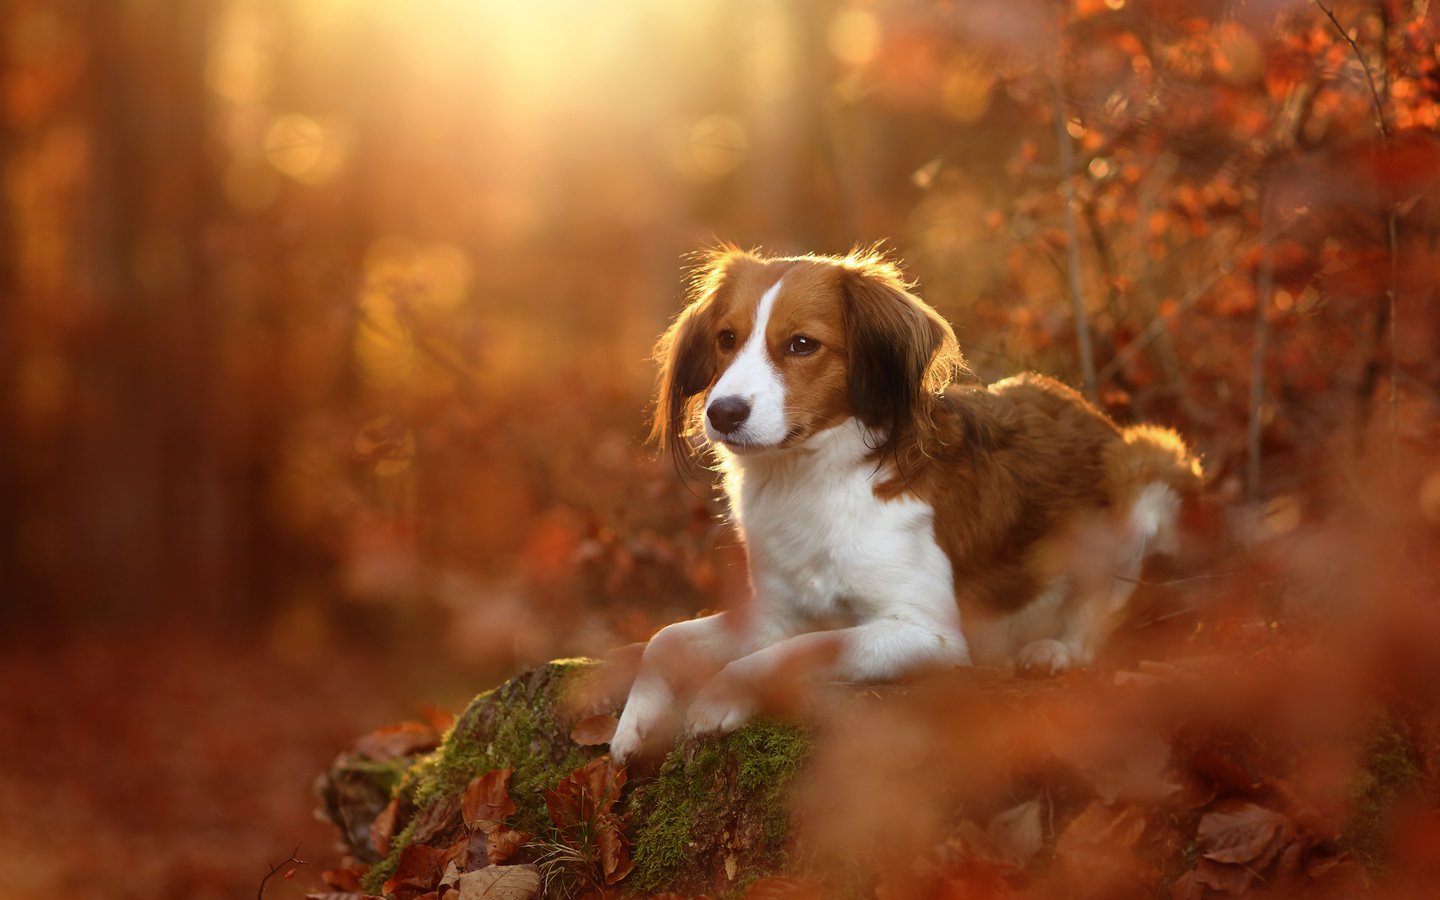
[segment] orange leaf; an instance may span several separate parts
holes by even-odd
[[[429,725],[416,722],[405,722],[400,724],[383,727],[357,740],[354,746],[354,751],[377,762],[389,761],[405,756],[434,749],[439,743],[439,733]]]
[[[613,736],[618,724],[618,718],[612,714],[600,714],[586,718],[575,725],[571,732],[571,738],[577,745],[588,746],[608,744]]]
[[[391,800],[389,804],[377,815],[371,826],[370,833],[371,843],[375,850],[383,856],[388,855],[390,841],[394,831],[398,811],[399,797]]]
[[[1288,817],[1281,813],[1252,803],[1231,800],[1218,803],[1201,818],[1196,840],[1205,858],[1221,863],[1241,865],[1256,871],[1268,865],[1283,846],[1295,837],[1295,832]]]
[[[619,821],[610,815],[605,814],[601,816],[600,827],[595,837],[606,885],[613,885],[627,876],[635,866],[628,853],[629,845],[622,832]]]
[[[532,836],[520,831],[501,827],[496,829],[487,835],[488,842],[486,850],[487,862],[491,865],[498,865],[506,863]]]
[[[422,844],[411,844],[403,849],[395,872],[382,888],[385,894],[395,894],[398,900],[413,900],[420,895],[433,890],[442,876],[445,851]]]
[[[508,782],[513,772],[511,768],[493,770],[472,780],[465,790],[461,800],[461,809],[464,821],[467,827],[488,833],[494,831],[506,817],[517,810],[508,793]]]

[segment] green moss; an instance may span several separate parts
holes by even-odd
[[[509,821],[519,829],[538,834],[549,822],[542,792],[555,786],[566,775],[600,753],[603,748],[578,746],[567,740],[569,725],[561,719],[565,693],[575,675],[592,669],[592,660],[569,659],[554,661],[478,696],[457,718],[438,749],[415,763],[394,785],[393,796],[401,798],[403,807],[419,811],[462,791],[473,778],[497,768],[513,768],[509,791],[518,809]],[[392,838],[390,854],[367,874],[362,885],[367,891],[376,892],[394,871],[402,851],[410,842],[416,819]]]
[[[656,779],[635,789],[628,807],[640,823],[634,838],[635,869],[625,883],[628,890],[649,894],[669,886],[680,872],[693,870],[699,856],[723,854],[720,836],[749,829],[761,844],[747,852],[746,859],[771,869],[783,863],[789,828],[789,810],[785,794],[812,746],[807,731],[798,726],[763,720],[722,738],[705,739],[676,748],[666,759]],[[736,809],[755,817],[755,822],[733,821]],[[752,871],[740,874],[741,883],[765,873]]]
[[[373,866],[361,879],[361,888],[365,893],[380,894],[384,884],[397,869],[401,853],[409,844],[419,820],[412,819],[398,834],[392,837],[390,852],[385,859]]]
[[[1365,747],[1361,770],[1353,787],[1351,813],[1341,834],[1340,845],[1348,850],[1374,874],[1384,869],[1386,834],[1389,816],[1397,802],[1418,790],[1422,777],[1419,757],[1411,742],[1388,718],[1375,729]]]

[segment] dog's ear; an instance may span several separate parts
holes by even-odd
[[[848,393],[853,410],[864,425],[885,431],[884,441],[876,450],[889,451],[908,436],[927,437],[931,429],[925,397],[941,392],[963,364],[952,328],[939,314],[910,292],[898,270],[891,264],[871,255],[856,259],[853,254],[842,268],[841,282],[849,357]]]
[[[693,399],[707,388],[714,378],[716,359],[711,323],[713,303],[709,298],[694,301],[682,311],[656,344],[655,355],[661,366],[658,383],[657,399],[650,437],[666,450],[672,453],[678,464],[690,458],[686,437],[693,414]]]
[[[692,460],[687,437],[698,411],[696,397],[708,389],[716,374],[716,354],[714,328],[716,296],[723,286],[727,270],[736,259],[747,255],[730,245],[722,245],[716,249],[699,254],[699,262],[690,275],[690,301],[655,345],[654,355],[660,366],[655,410],[650,437],[682,467]]]

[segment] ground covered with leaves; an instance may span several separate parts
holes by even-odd
[[[324,809],[340,827],[350,859],[325,875],[330,897],[454,900],[470,897],[596,896],[1167,897],[1182,900],[1235,896],[1421,897],[1440,868],[1440,642],[1440,617],[1429,603],[1393,596],[1347,616],[1344,628],[1305,628],[1295,619],[1216,615],[1173,631],[1171,644],[1150,643],[1154,657],[1036,682],[989,670],[961,669],[899,686],[826,686],[785,698],[786,720],[764,719],[730,736],[686,739],[664,756],[624,770],[602,753],[623,689],[623,666],[571,661],[541,666],[476,699],[444,737],[410,725],[368,736],[340,758],[323,781]],[[1265,582],[1244,580],[1214,593],[1263,591]],[[507,892],[483,893],[503,878]]]

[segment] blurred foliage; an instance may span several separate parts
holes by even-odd
[[[496,0],[7,0],[0,108],[0,638],[116,626],[262,627],[283,658],[320,653],[343,638],[382,638],[428,664],[500,671],[559,654],[600,651],[745,590],[743,560],[705,483],[684,483],[642,443],[652,375],[648,347],[682,301],[685,254],[719,238],[782,252],[832,251],[887,238],[929,300],[955,323],[973,370],[987,380],[1032,367],[1082,384],[1070,275],[1077,267],[1100,402],[1118,417],[1173,423],[1203,451],[1220,501],[1249,500],[1231,542],[1269,549],[1239,564],[1247,579],[1192,585],[1212,606],[1297,615],[1295,596],[1406,597],[1435,586],[1432,548],[1440,525],[1437,192],[1440,187],[1440,5],[1424,0],[950,0],[726,0],[503,3]],[[1383,579],[1335,576],[1337,547],[1402,557]],[[1336,516],[1373,531],[1335,538]]]
[[[1368,446],[1433,445],[1440,380],[1436,321],[1437,15],[1425,2],[1339,3],[1333,23],[1318,5],[1280,0],[1218,4],[1100,0],[937,3],[546,4],[350,2],[12,3],[4,83],[3,448],[3,564],[15,574],[2,615],[14,623],[148,622],[267,623],[317,641],[338,627],[385,632],[446,622],[453,655],[499,666],[608,646],[743,589],[743,569],[705,485],[684,485],[642,447],[651,340],[680,303],[684,254],[718,237],[780,251],[833,250],[887,236],[930,301],[956,322],[973,369],[986,379],[1033,367],[1081,381],[1068,277],[1077,262],[1103,403],[1118,416],[1172,422],[1200,446],[1221,496],[1239,496],[1249,437],[1260,451],[1250,491],[1313,511],[1321,488]]]

